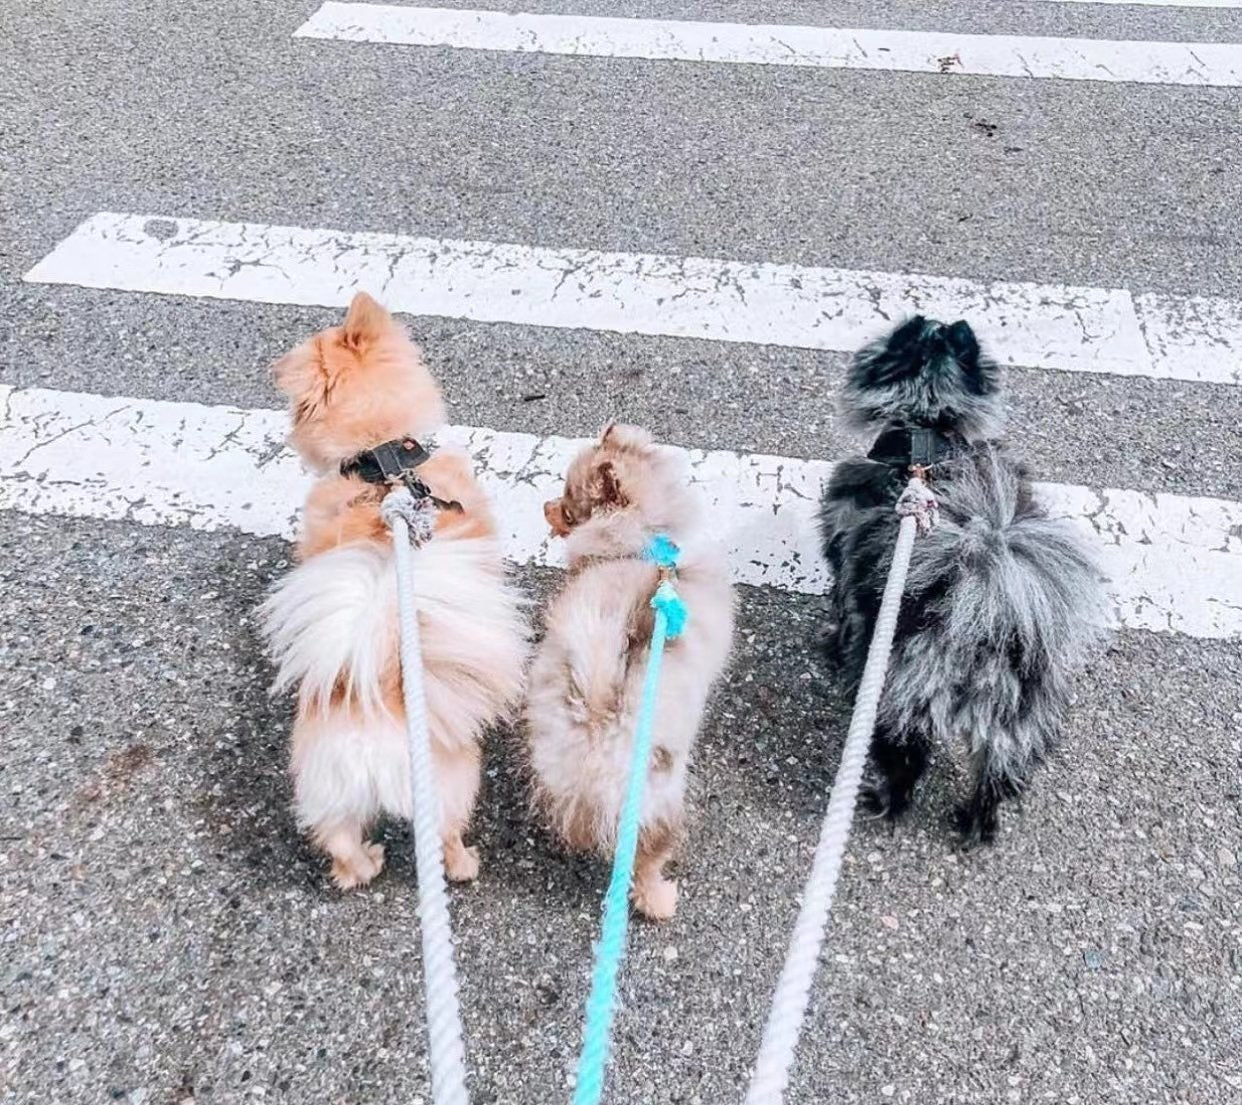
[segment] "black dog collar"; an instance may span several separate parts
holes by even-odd
[[[961,441],[957,435],[948,434],[933,428],[897,425],[888,427],[879,435],[868,454],[868,459],[905,470],[914,467],[931,468],[957,455]]]
[[[460,512],[463,508],[459,502],[442,500],[432,495],[429,488],[417,475],[417,469],[431,458],[430,450],[410,436],[388,441],[340,463],[341,476],[359,478],[368,483],[378,485],[404,484],[416,499],[429,499],[439,508]]]
[[[405,437],[384,443],[340,463],[340,473],[344,476],[356,476],[369,483],[380,484],[403,481],[431,457],[430,451],[413,438]]]

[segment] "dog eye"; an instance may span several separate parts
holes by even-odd
[[[575,525],[577,520],[572,508],[568,505],[562,502],[561,511],[563,519],[566,525],[571,527]]]

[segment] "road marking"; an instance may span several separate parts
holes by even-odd
[[[292,537],[308,480],[297,459],[284,448],[285,413],[47,390],[0,387],[0,509],[212,530],[232,529],[263,536]],[[1039,493],[1054,513],[1070,518],[1092,539],[1113,582],[1119,619],[1127,627],[1176,632],[1202,638],[1242,638],[1242,502],[1044,483]],[[738,582],[802,593],[822,593],[826,583],[814,518],[821,488],[832,467],[828,462],[718,451],[682,450],[718,524]],[[549,542],[540,504],[559,489],[565,468],[579,441],[454,426],[438,435],[441,442],[469,449],[497,506],[507,556],[519,563],[559,564],[559,542]]]
[[[1172,7],[1215,9],[1227,9],[1242,8],[1242,0],[1044,0],[1044,2],[1079,4],[1083,5],[1104,4],[1135,6]]]
[[[26,275],[27,281],[282,304],[344,306],[358,288],[366,288],[397,312],[473,320],[778,345],[847,352],[883,333],[895,320],[919,311],[944,318],[968,318],[1001,362],[1029,367],[1230,384],[1242,384],[1242,303],[1223,299],[1132,293],[1126,290],[1020,283],[587,250],[108,213],[89,218]]]
[[[966,75],[1234,87],[1242,85],[1242,45],[1228,44],[1098,40],[1094,39],[679,21],[328,2],[295,31],[296,37],[530,53]]]

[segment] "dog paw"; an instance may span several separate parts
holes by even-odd
[[[888,819],[892,817],[887,788],[881,783],[870,780],[864,780],[859,792],[859,805],[864,814],[874,819]]]
[[[367,885],[381,872],[384,861],[384,850],[383,845],[376,843],[362,845],[359,850],[348,858],[334,858],[331,870],[332,878],[340,890],[348,890]]]
[[[636,911],[653,921],[667,921],[675,915],[679,894],[679,888],[676,880],[658,877],[636,885],[633,890],[632,898]]]
[[[817,642],[821,652],[828,661],[834,664],[842,664],[846,653],[844,631],[839,623],[833,622],[822,628],[818,635]]]
[[[891,823],[897,821],[904,813],[909,805],[909,798],[895,795],[891,787],[883,780],[864,780],[859,793],[859,803],[865,815],[877,820],[881,820]]]
[[[818,644],[824,648],[831,648],[835,646],[836,639],[840,631],[839,623],[834,620],[823,623],[817,631],[815,637]]]
[[[480,869],[480,857],[477,846],[467,847],[459,842],[445,847],[444,859],[447,878],[454,882],[472,882],[478,877]]]
[[[980,845],[987,845],[994,842],[998,827],[998,820],[994,811],[985,811],[972,804],[964,804],[957,807],[952,816],[953,827],[960,839],[961,846],[967,850]]]

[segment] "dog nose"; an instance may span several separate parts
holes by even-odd
[[[562,537],[568,534],[569,528],[565,523],[560,501],[553,499],[545,502],[543,509],[545,520],[555,535]]]

